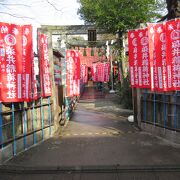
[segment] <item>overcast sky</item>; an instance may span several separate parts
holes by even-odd
[[[79,17],[77,14],[77,10],[79,6],[79,4],[75,1],[77,0],[0,0],[0,20],[1,22],[5,22],[25,24],[29,23],[34,25],[37,26],[46,24],[47,25],[78,25],[83,24],[83,21],[79,19]],[[14,15],[12,16],[8,15],[10,14]],[[13,17],[13,16],[17,16],[17,17]],[[18,17],[22,17],[20,18],[16,18]]]
[[[77,16],[77,11],[79,7],[79,5],[76,0],[0,0],[0,22],[4,22],[18,24],[31,24],[33,27],[33,35],[34,43],[33,41],[34,51],[38,50],[37,49],[37,44],[36,39],[37,31],[37,27],[40,27],[40,25],[80,25],[85,23],[81,20],[80,20],[78,14]]]

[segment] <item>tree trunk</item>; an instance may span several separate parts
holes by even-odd
[[[166,0],[168,13],[167,16],[167,18],[168,20],[173,19],[179,17],[180,17],[180,0]]]
[[[119,54],[120,59],[119,62],[119,67],[120,73],[119,71],[120,75],[121,84],[123,87],[124,77],[123,62],[123,33],[121,32],[119,32],[118,42]]]

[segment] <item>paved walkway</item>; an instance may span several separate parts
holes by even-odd
[[[63,179],[102,180],[108,179],[110,180],[147,179],[152,180],[157,179],[180,180],[180,145],[174,144],[144,132],[140,131],[127,121],[127,116],[133,112],[127,110],[123,110],[121,106],[116,103],[117,96],[106,94],[102,98],[95,99],[84,96],[81,98],[76,110],[70,122],[60,135],[47,140],[40,144],[19,155],[10,161],[6,163],[6,166],[0,168],[0,179],[10,179],[14,180],[29,179],[46,179],[50,180],[57,179]]]

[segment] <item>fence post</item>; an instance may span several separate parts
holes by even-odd
[[[143,107],[144,109],[143,119],[146,123],[147,119],[147,89],[144,89],[144,93],[143,97],[144,103],[143,102],[144,105]]]
[[[175,94],[175,103],[174,116],[174,128],[176,132],[177,126],[177,101],[178,91],[176,91]]]
[[[153,105],[154,103],[153,110],[153,121],[155,126],[156,120],[156,92],[154,92],[154,97],[153,98],[154,102]]]
[[[14,107],[14,103],[12,103],[12,126],[13,140],[13,154],[15,157],[16,153],[16,138],[15,125],[15,112],[13,111],[15,111]]]
[[[32,108],[32,121],[33,135],[33,143],[36,144],[36,134],[35,129],[36,131],[35,124],[35,107],[34,109],[35,103],[33,99]]]
[[[163,96],[164,102],[164,111],[163,109],[164,113],[163,111],[164,117],[164,128],[166,128],[167,120],[167,114],[166,101],[166,94],[164,92]]]
[[[132,93],[133,105],[134,121],[135,125],[138,126],[137,113],[137,92],[136,88],[133,87],[132,89]]]
[[[70,108],[68,99],[69,98],[65,97],[65,118],[66,116],[65,121],[68,122],[69,120],[69,108]]]
[[[48,97],[48,115],[49,129],[49,135],[51,135],[51,126],[52,122],[51,115],[51,110],[50,97]]]
[[[27,143],[26,142],[27,128],[27,116],[26,111],[24,106],[24,102],[22,102],[21,106],[22,104],[23,114],[23,128],[24,142],[24,149],[28,148],[26,147]]]
[[[0,101],[0,144],[1,144],[0,148],[3,148],[3,128],[2,115],[2,104]]]
[[[42,100],[42,96],[40,100],[41,108],[41,120],[42,134],[42,138],[44,141],[44,110]]]

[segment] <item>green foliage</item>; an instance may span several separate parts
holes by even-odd
[[[81,5],[79,10],[78,13],[85,22],[90,23],[96,24],[98,26],[108,30],[109,32],[114,33],[119,30],[119,32],[124,32],[128,30],[129,29],[136,28],[140,23],[144,23],[149,21],[153,18],[161,17],[157,10],[159,6],[159,1],[157,0],[103,0],[78,0]]]
[[[118,91],[117,93],[120,97],[120,103],[125,107],[123,108],[131,109],[133,108],[132,99],[132,90],[130,86],[130,81],[129,76],[128,76],[124,78],[124,82],[122,87],[120,83],[118,89],[117,87]]]
[[[91,48],[91,56],[94,56],[94,50],[95,49]]]
[[[87,56],[86,49],[84,47],[83,56]]]

